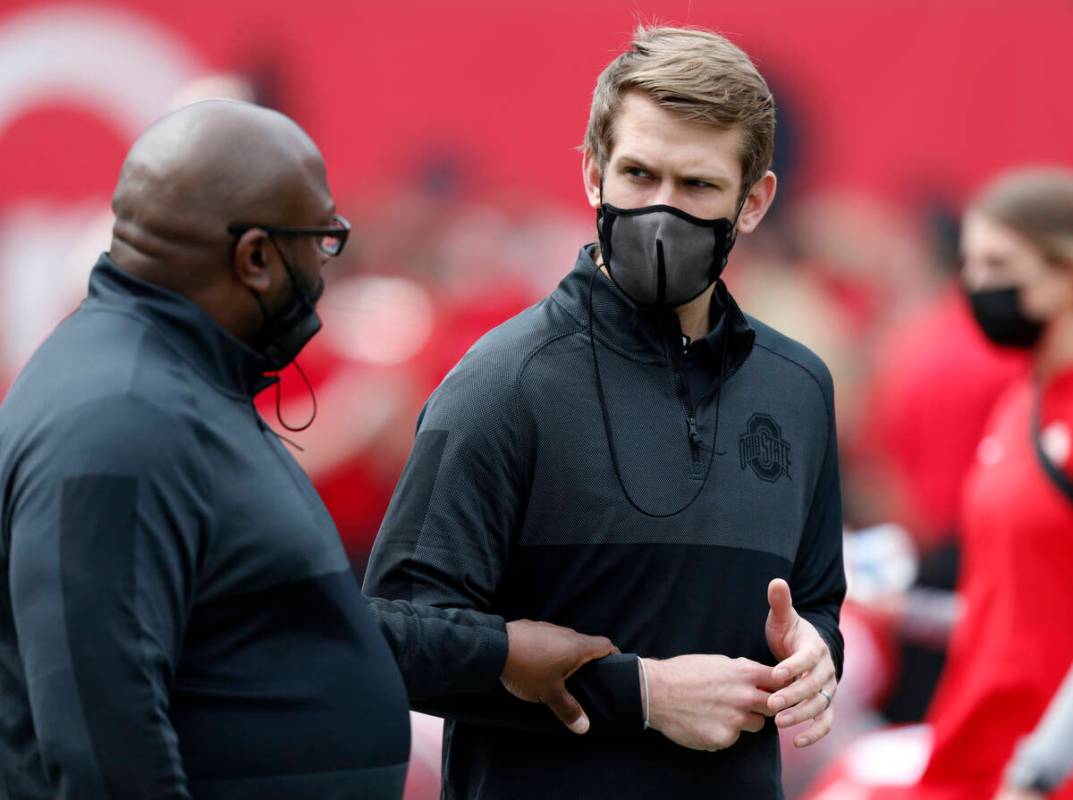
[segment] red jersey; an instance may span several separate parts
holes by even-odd
[[[997,404],[966,483],[963,504],[965,551],[960,589],[965,603],[964,615],[953,636],[947,668],[929,716],[934,732],[934,748],[923,778],[911,796],[932,800],[977,800],[994,796],[1019,739],[1035,728],[1073,660],[1073,503],[1052,485],[1038,461],[1030,431],[1035,389],[1027,378],[1013,385]],[[1043,392],[1041,427],[1049,456],[1069,474],[1073,469],[1069,437],[1073,427],[1073,369],[1050,381]],[[1073,784],[1050,797],[1073,800]]]

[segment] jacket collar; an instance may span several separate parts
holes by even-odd
[[[598,269],[593,259],[593,245],[587,245],[580,250],[576,264],[550,296],[587,329],[589,324],[589,294],[591,285],[593,326],[596,337],[602,344],[632,359],[649,363],[667,364],[675,360],[682,347],[682,333],[677,315],[671,310],[653,310],[640,308],[631,301],[604,274],[597,274]],[[717,353],[726,321],[730,322],[730,338],[727,343],[728,375],[741,365],[750,353],[755,339],[755,331],[721,280],[713,294],[711,318],[715,323],[707,338]]]
[[[88,309],[105,308],[133,315],[145,321],[160,333],[175,352],[209,382],[226,394],[248,398],[276,382],[277,378],[264,375],[269,369],[267,359],[221,326],[208,312],[186,297],[136,277],[118,267],[104,252],[91,272],[88,295],[82,306]]]

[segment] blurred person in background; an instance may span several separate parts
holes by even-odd
[[[992,413],[964,486],[961,519],[964,549],[959,588],[965,610],[953,633],[946,669],[928,716],[932,745],[921,779],[910,787],[878,787],[868,796],[881,799],[908,797],[926,800],[977,800],[1005,790],[1005,797],[1073,798],[1073,785],[1057,786],[1052,756],[1068,753],[1068,740],[1052,740],[1056,726],[1046,725],[1024,759],[1008,769],[1017,741],[1036,728],[1073,661],[1073,626],[1068,624],[1068,610],[1073,604],[1073,537],[1073,489],[1068,489],[1073,422],[1073,171],[1055,168],[1018,171],[1002,176],[971,203],[964,217],[961,241],[962,281],[980,330],[996,345],[1029,353],[1034,374],[1015,381],[1002,395]],[[1038,759],[1040,740],[1052,759]]]
[[[609,641],[541,623],[362,597],[346,560],[335,527],[308,480],[251,404],[317,332],[323,265],[343,250],[350,226],[336,214],[320,152],[303,130],[283,115],[246,103],[211,100],[179,110],[150,127],[130,148],[115,189],[113,241],[91,272],[88,298],[36,351],[0,407],[0,697],[0,783],[11,796],[102,798],[400,798],[409,756],[408,691],[413,698],[485,691],[502,681],[520,699],[549,702],[577,734],[588,722],[562,683],[582,662],[614,652]]]
[[[860,608],[887,625],[898,646],[897,680],[882,709],[890,722],[918,722],[924,717],[945,662],[945,653],[958,608],[954,592],[958,573],[960,505],[964,480],[976,457],[976,450],[994,403],[1011,382],[1027,372],[1027,356],[989,342],[973,319],[970,303],[959,280],[958,219],[931,204],[927,220],[933,246],[926,292],[887,319],[872,350],[872,372],[864,391],[864,409],[851,451],[859,526],[896,523],[910,536],[916,562],[916,575],[910,592],[866,598],[850,592],[850,601],[869,601]]]
[[[547,299],[485,336],[454,368],[423,409],[413,450],[375,544],[365,584],[369,593],[458,608],[540,611],[555,622],[582,621],[618,637],[638,654],[621,654],[583,667],[571,680],[602,735],[573,742],[508,698],[486,696],[487,710],[421,704],[445,717],[444,791],[447,798],[701,796],[781,798],[778,729],[806,724],[793,738],[798,748],[816,743],[830,731],[843,646],[837,620],[844,591],[840,492],[831,377],[819,357],[740,311],[719,278],[736,235],[756,229],[774,198],[776,179],[770,170],[775,101],[749,57],[724,38],[698,29],[640,28],[629,49],[610,64],[597,81],[583,156],[585,192],[597,215],[599,244],[583,247],[573,270]]]

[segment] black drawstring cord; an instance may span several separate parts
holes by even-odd
[[[281,394],[279,372],[275,373],[277,379],[275,386],[275,401],[277,418],[281,426],[288,431],[297,433],[307,430],[313,423],[317,415],[317,403],[314,390],[308,378],[298,362],[294,360],[293,365],[298,372],[309,391],[313,407],[309,420],[303,425],[296,427],[292,427],[283,419],[281,411]],[[277,437],[298,450],[304,453],[304,448],[292,440],[273,430]]]
[[[725,379],[725,368],[727,357],[727,345],[730,333],[729,318],[727,318],[723,339],[720,375],[716,398],[716,409],[711,454],[701,485],[689,501],[679,509],[668,513],[652,513],[641,507],[631,496],[622,478],[613,439],[610,417],[605,398],[597,356],[594,328],[593,301],[593,287],[600,270],[597,266],[590,281],[588,296],[588,317],[589,333],[597,391],[601,409],[605,434],[615,476],[627,500],[633,508],[643,515],[654,518],[669,518],[687,510],[699,497],[705,487],[715,459],[719,422],[722,385]]]
[[[301,452],[305,452],[305,448],[295,442],[291,439],[284,436],[270,427],[269,426],[269,431],[279,439]]]
[[[279,384],[277,383],[276,405],[277,417],[281,425],[290,432],[301,432],[309,428],[313,423],[317,415],[317,403],[314,390],[308,378],[303,370],[297,360],[294,360],[293,365],[301,377],[307,388],[311,399],[313,408],[309,419],[306,423],[299,427],[291,427],[282,419],[280,405],[280,399]]]

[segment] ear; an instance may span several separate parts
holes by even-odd
[[[738,232],[747,234],[753,232],[758,226],[770,207],[775,197],[777,185],[777,179],[774,173],[770,170],[765,173],[763,177],[752,186],[742,208],[737,225]]]
[[[589,148],[585,148],[582,153],[582,168],[583,180],[586,196],[591,207],[595,209],[601,205],[601,193],[600,189],[602,173],[596,157]]]
[[[239,281],[251,290],[260,294],[267,292],[271,284],[270,267],[276,256],[275,251],[267,234],[263,230],[251,229],[241,235],[235,245],[233,253],[233,268]]]

